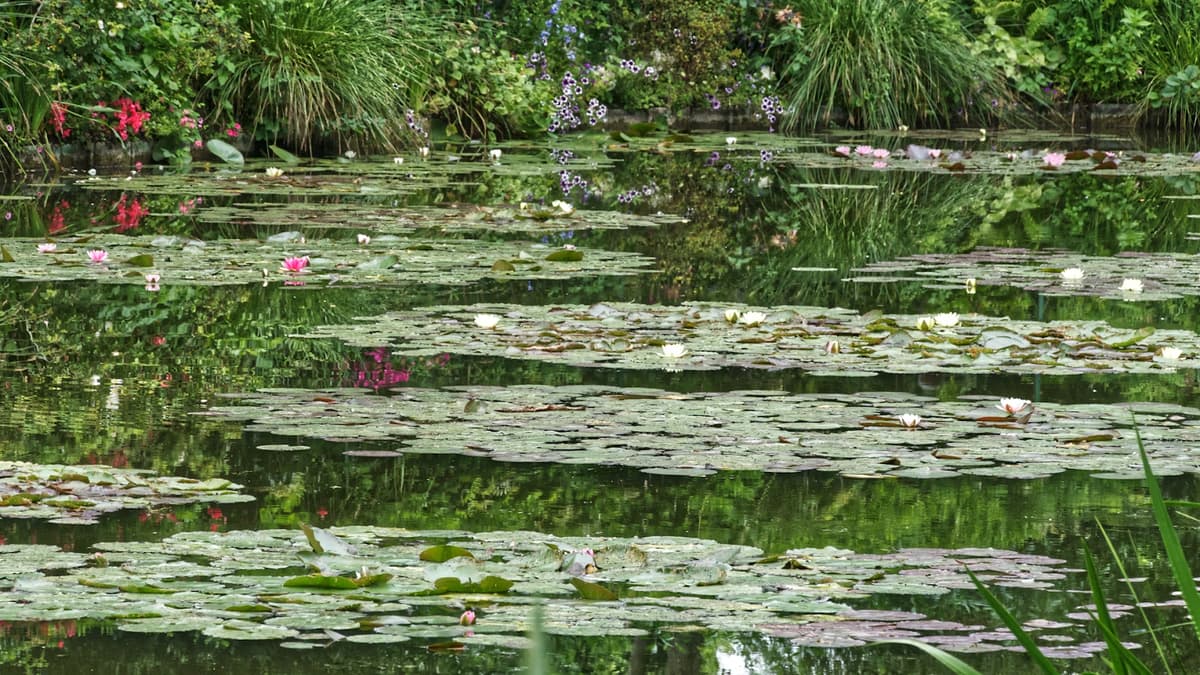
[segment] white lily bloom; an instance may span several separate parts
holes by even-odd
[[[949,312],[947,313],[941,313],[937,314],[933,317],[936,325],[943,327],[953,327],[959,324],[959,313]]]
[[[733,308],[724,310],[724,317],[727,322],[731,323],[735,323],[739,320],[740,314],[739,310]]]
[[[1064,268],[1060,273],[1061,278],[1065,281],[1076,281],[1081,280],[1084,276],[1084,271],[1080,268],[1076,267]]]
[[[913,429],[918,427],[922,420],[920,416],[915,414],[900,414],[897,418],[901,425],[909,429]]]
[[[766,313],[755,311],[750,311],[742,314],[738,317],[738,322],[750,326],[755,326],[761,324],[766,318]]]
[[[1160,349],[1159,356],[1165,360],[1177,360],[1181,358],[1183,351],[1178,348],[1167,346],[1165,346]]]
[[[1122,282],[1120,289],[1122,292],[1137,293],[1141,293],[1144,288],[1144,284],[1140,279],[1134,278],[1125,278]]]
[[[474,318],[474,323],[477,327],[485,329],[492,329],[497,326],[501,318],[500,316],[493,314],[488,314],[477,314]]]
[[[686,355],[688,351],[684,345],[675,343],[668,343],[661,346],[663,356],[670,358],[680,358]]]
[[[936,325],[936,321],[934,317],[928,316],[918,317],[915,325],[918,330],[930,330]]]
[[[502,155],[502,150],[498,148],[489,151],[489,155],[492,161],[497,162],[499,161]]]
[[[370,243],[371,239],[369,235],[363,233],[359,233],[357,236],[357,241],[359,245],[366,245]]]
[[[398,156],[393,158],[393,163],[397,165],[402,165],[404,162],[404,158]]]
[[[284,175],[284,171],[277,167],[268,167],[265,171],[266,177],[271,178],[276,178],[280,177]]]
[[[1019,398],[1001,398],[1000,403],[995,407],[1009,415],[1014,415],[1025,409],[1032,401]]]
[[[737,140],[737,138],[732,136],[724,138],[727,145],[732,145],[736,144]]]

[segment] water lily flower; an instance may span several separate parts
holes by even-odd
[[[972,295],[976,293],[977,284],[975,278],[967,278],[965,281],[965,289],[967,294]]]
[[[1064,268],[1060,273],[1061,278],[1065,281],[1076,281],[1081,280],[1084,276],[1084,271],[1080,268],[1076,267]]]
[[[878,169],[883,169],[887,168],[888,164],[886,161],[880,160],[876,160],[872,163],[872,167]]]
[[[147,273],[144,277],[148,284],[157,284],[161,278],[159,274],[155,273]]]
[[[750,326],[755,326],[761,324],[766,318],[766,313],[755,311],[750,311],[740,315],[737,322]]]
[[[939,159],[941,155],[943,150],[934,148],[929,150],[929,156],[933,159]]]
[[[1140,279],[1134,278],[1125,278],[1122,282],[1120,289],[1122,292],[1137,293],[1141,293],[1144,288],[1144,284]]]
[[[87,173],[91,177],[95,177],[97,174],[97,170],[94,168],[90,168]]]
[[[430,154],[430,148],[426,146],[422,146],[424,147],[419,148],[419,153],[422,158],[428,158]]]
[[[859,145],[855,147],[855,153],[861,156],[869,156],[873,153],[874,149],[871,145]]]
[[[356,152],[352,150],[348,150],[344,152],[344,157],[349,160],[353,160],[356,156]]]
[[[941,313],[937,314],[933,317],[936,325],[943,327],[953,327],[959,324],[959,313],[949,312],[947,313]]]
[[[502,155],[502,150],[498,148],[489,150],[489,156],[493,162],[499,162]]]
[[[160,287],[158,283],[147,283],[145,286],[145,290],[149,292],[156,292],[160,290]]]
[[[368,245],[372,238],[368,235],[363,233],[357,233],[357,241],[359,245]]]
[[[826,343],[824,347],[824,351],[829,354],[836,354],[840,353],[840,343],[836,340],[831,340]]]
[[[918,427],[922,421],[920,416],[916,414],[902,414],[897,417],[897,419],[902,426],[908,429],[914,429]]]
[[[1048,153],[1043,156],[1044,165],[1049,168],[1056,169],[1062,166],[1066,159],[1065,153]]]
[[[37,245],[37,251],[40,253],[47,253],[54,252],[57,248],[56,244],[51,242],[52,243],[43,243]]]
[[[554,200],[551,204],[551,206],[559,210],[562,215],[569,215],[575,211],[574,206],[561,200]]]
[[[730,323],[734,323],[738,321],[740,316],[739,310],[733,308],[724,310],[724,317],[726,321]]]
[[[1166,360],[1177,360],[1181,358],[1182,354],[1182,350],[1178,348],[1167,346],[1165,346],[1160,349],[1159,353],[1160,357]]]
[[[284,170],[277,167],[269,167],[265,169],[265,176],[268,178],[276,178],[280,177],[284,175]]]
[[[469,626],[474,624],[476,620],[476,615],[473,610],[467,609],[460,615],[459,624],[465,626]]]
[[[303,272],[309,263],[309,256],[297,257],[293,256],[285,258],[282,264],[282,271],[293,273],[298,273]]]
[[[936,321],[934,317],[928,316],[924,316],[917,319],[915,325],[918,330],[930,330],[936,325]]]
[[[689,352],[683,344],[669,343],[661,346],[663,356],[670,358],[680,358],[686,355]]]
[[[484,313],[475,315],[474,320],[474,324],[478,327],[484,329],[492,329],[496,327],[500,321],[501,317],[497,315]]]
[[[1020,398],[1002,398],[996,407],[1000,410],[1011,416],[1020,412],[1030,405],[1031,401]]]
[[[872,156],[878,159],[886,159],[890,157],[890,151],[886,149],[882,148],[878,148],[873,151]]]
[[[837,154],[847,157],[849,157],[851,153],[851,149],[850,146],[844,145],[836,146],[834,150]]]
[[[96,263],[102,263],[106,261],[108,257],[107,251],[100,249],[86,250],[86,252],[91,262]]]
[[[737,140],[737,138],[732,136],[724,138],[727,145],[732,145],[736,144]]]
[[[398,156],[393,158],[393,163],[397,165],[402,165],[404,162],[404,158]]]
[[[902,123],[898,125],[898,131],[901,133],[907,133],[909,129],[908,125]]]

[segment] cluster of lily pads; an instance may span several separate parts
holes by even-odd
[[[916,612],[857,609],[852,603],[879,595],[935,596],[973,587],[965,571],[972,570],[988,585],[1030,589],[1050,589],[1068,573],[1057,558],[991,549],[904,549],[888,554],[866,555],[834,548],[806,548],[769,556],[757,548],[682,537],[560,537],[532,532],[419,531],[365,526],[322,529],[179,533],[159,542],[103,542],[92,555],[36,545],[0,545],[0,621],[49,621],[86,618],[115,621],[119,630],[144,633],[196,631],[222,639],[280,641],[287,647],[306,649],[342,642],[381,643],[415,640],[524,648],[532,606],[542,605],[546,632],[566,636],[618,635],[643,636],[661,630],[705,629],[786,637],[800,645],[846,647],[886,638],[918,637],[960,652],[998,651],[1013,643],[1010,633],[986,625],[940,620]],[[1087,616],[1029,623],[1062,658],[1090,656],[1103,647],[1087,641]]]
[[[554,279],[603,275],[628,275],[648,271],[654,259],[639,254],[570,247],[556,247],[537,242],[505,242],[447,239],[407,239],[390,235],[359,237],[357,241],[309,240],[298,231],[288,231],[260,240],[228,240],[207,241],[179,236],[129,236],[106,234],[65,237],[53,242],[9,238],[0,249],[0,276],[32,280],[88,280],[103,283],[146,283],[149,290],[157,290],[158,284],[209,285],[246,284],[276,279],[297,283],[447,284],[460,285],[490,278]]]
[[[632,466],[653,474],[704,476],[723,469],[778,472],[827,471],[857,478],[932,478],[970,476],[1022,479],[1041,478],[1068,470],[1088,471],[1098,477],[1137,480],[1144,476],[1131,427],[1134,413],[1159,475],[1200,474],[1200,460],[1192,450],[1200,440],[1200,410],[1157,404],[1083,405],[1036,404],[1016,397],[946,401],[897,393],[803,395],[763,391],[679,394],[660,390],[586,386],[519,385],[504,387],[401,388],[384,397],[352,389],[273,389],[231,396],[237,404],[212,406],[204,415],[247,423],[247,431],[348,443],[395,441],[399,453],[472,455],[504,461]],[[374,451],[371,457],[388,456],[387,451]]]
[[[977,285],[1016,287],[1053,296],[1094,296],[1131,301],[1153,301],[1197,295],[1195,280],[1200,273],[1200,261],[1193,255],[1178,253],[1124,253],[1109,257],[1086,256],[1068,251],[1054,249],[1033,251],[1028,249],[980,247],[968,253],[954,254],[922,254],[876,263],[854,270],[850,281],[860,283],[922,282],[926,288],[949,289],[965,288],[972,293]]]
[[[1065,374],[1105,372],[1170,372],[1177,368],[1200,367],[1200,360],[1180,357],[1200,352],[1200,335],[1184,330],[1118,329],[1102,321],[1051,322],[1017,321],[1002,317],[948,314],[930,317],[857,312],[839,308],[781,306],[766,308],[731,307],[711,303],[659,306],[624,303],[601,303],[589,306],[537,306],[507,305],[433,306],[363,318],[359,323],[317,327],[303,337],[337,338],[357,347],[391,346],[396,353],[417,356],[446,353],[542,360],[579,366],[639,369],[710,370],[731,367],[774,369],[800,368],[819,375],[872,375],[877,373],[990,372]]]
[[[136,470],[93,465],[47,465],[24,462],[1,461],[0,466],[0,518],[46,519],[55,524],[93,524],[104,514],[126,509],[141,509],[191,503],[228,503],[253,501],[253,497],[238,492],[242,486],[220,478],[202,480],[172,476],[160,476],[149,470]]]

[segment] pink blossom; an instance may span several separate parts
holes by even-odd
[[[107,251],[100,249],[88,249],[86,252],[92,263],[102,263],[106,261],[108,257]]]
[[[1062,166],[1066,158],[1064,153],[1048,153],[1042,157],[1046,167],[1056,169]]]
[[[476,615],[473,610],[467,609],[460,615],[459,624],[466,626],[473,625],[476,620]]]
[[[849,157],[851,153],[851,148],[846,145],[841,145],[834,149],[835,153],[847,157]]]
[[[880,169],[887,168],[888,164],[886,161],[881,160],[877,160],[872,163],[873,168]]]
[[[855,147],[855,153],[861,156],[870,156],[874,152],[874,148],[869,145],[859,145]]]
[[[282,270],[291,273],[298,273],[303,272],[309,263],[309,256],[297,257],[291,257],[285,258],[282,264]]]
[[[873,157],[880,160],[890,158],[890,152],[886,149],[882,148],[878,148],[873,151]]]

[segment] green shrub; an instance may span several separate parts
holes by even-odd
[[[787,80],[782,83],[790,128],[809,128],[829,121],[834,108],[844,109],[852,126],[890,129],[902,124],[948,125],[956,122],[983,126],[1011,106],[1011,94],[985,58],[972,51],[967,35],[960,22],[934,0],[846,0],[838,2],[803,0],[795,4],[803,16],[804,38],[786,59]]]
[[[1200,126],[1200,4],[1192,0],[1164,0],[1155,18],[1155,30],[1162,36],[1158,49],[1151,52],[1147,60],[1146,71],[1148,82],[1141,104],[1141,111],[1160,123],[1185,127]]]
[[[218,112],[226,122],[240,121],[255,139],[278,142],[306,151],[327,143],[364,149],[394,147],[406,132],[404,111],[413,104],[418,85],[428,79],[433,58],[427,37],[439,27],[437,22],[422,12],[383,0],[238,0],[232,4],[237,10],[240,29],[250,37],[249,45],[221,63],[210,83]]]

